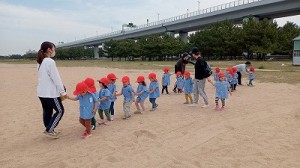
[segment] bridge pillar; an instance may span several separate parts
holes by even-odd
[[[94,58],[99,59],[99,49],[98,45],[95,45],[94,48]]]
[[[180,32],[179,35],[180,40],[184,42],[185,43],[189,42],[188,41],[188,33],[186,32]]]

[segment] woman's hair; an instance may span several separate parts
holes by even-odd
[[[40,64],[41,64],[43,60],[45,58],[45,54],[47,51],[49,47],[50,49],[56,46],[52,43],[47,41],[46,41],[42,43],[39,50],[37,54],[37,63]]]
[[[104,83],[100,82],[98,83],[101,83],[104,88],[107,89],[108,88]]]

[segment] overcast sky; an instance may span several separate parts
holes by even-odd
[[[142,0],[0,0],[0,55],[23,54],[30,49],[33,50],[38,50],[42,42],[47,40],[56,43],[61,41],[68,42],[80,39],[87,37],[94,36],[114,31],[121,30],[122,24],[132,22],[137,25],[147,24],[147,19],[151,22],[166,18],[183,14],[187,12],[197,11],[199,6],[202,9],[230,2],[233,0]],[[300,15],[296,16],[278,19],[276,21],[281,26],[290,21],[300,25]]]

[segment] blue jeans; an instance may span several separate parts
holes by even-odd
[[[155,103],[156,99],[157,98],[149,98],[150,103],[151,101],[152,107],[152,108],[156,108],[157,106],[156,101]]]

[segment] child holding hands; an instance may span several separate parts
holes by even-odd
[[[219,73],[219,80],[221,81],[216,81],[214,84],[210,79],[208,80],[214,87],[215,85],[216,90],[215,97],[215,101],[216,105],[215,110],[218,110],[223,111],[225,107],[225,99],[229,98],[228,97],[228,93],[229,91],[230,95],[232,94],[230,89],[230,85],[228,81],[227,82],[224,73]],[[222,105],[222,106],[219,110],[219,103],[218,105],[219,99],[221,99]]]
[[[130,78],[128,76],[124,76],[122,79],[123,86],[121,92],[122,93],[118,93],[117,96],[123,95],[124,97],[123,108],[124,114],[123,119],[128,119],[132,116],[131,115],[130,109],[132,102],[135,102],[134,93],[134,91],[130,84]]]
[[[92,93],[88,87],[84,82],[81,82],[76,85],[76,89],[73,93],[73,94],[78,96],[74,97],[68,96],[68,99],[75,101],[79,100],[80,106],[80,115],[79,122],[86,128],[84,132],[81,137],[82,139],[89,137],[91,134],[91,120],[97,111],[98,101],[94,94],[92,94]]]
[[[145,111],[144,102],[144,100],[148,97],[149,93],[148,89],[147,89],[144,76],[138,76],[137,81],[138,85],[139,83],[136,94],[137,96],[135,103],[137,110],[136,109],[135,114],[141,113]],[[140,104],[141,108],[139,106]],[[142,108],[142,112],[141,110]]]

